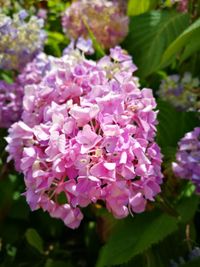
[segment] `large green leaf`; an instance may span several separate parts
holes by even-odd
[[[132,258],[137,255],[145,251],[153,245],[157,243],[162,240],[170,234],[174,232],[178,229],[178,222],[185,223],[192,218],[197,207],[198,203],[198,199],[195,195],[194,197],[184,199],[179,205],[177,209],[180,215],[180,220],[167,214],[156,211],[146,213],[139,215],[135,218],[130,218],[120,221],[115,228],[106,245],[102,249],[100,253],[98,261],[96,266],[99,267],[109,266],[121,264],[127,262]]]
[[[129,16],[132,16],[141,14],[146,12],[156,7],[156,6],[158,2],[158,0],[139,0],[141,1],[135,0],[129,0],[128,5],[128,9],[127,11]]]
[[[157,134],[156,140],[160,147],[161,147],[161,151],[164,156],[163,166],[170,171],[172,166],[171,163],[176,160],[176,156],[177,146],[180,139],[184,136],[186,132],[193,131],[194,127],[199,125],[198,119],[194,112],[181,112],[177,111],[174,107],[167,102],[163,101],[159,99],[157,107],[159,111],[158,116]]]
[[[173,59],[180,50],[181,50],[184,46],[186,50],[184,54],[184,59],[185,59],[189,56],[195,51],[200,50],[200,44],[199,40],[200,32],[200,18],[197,20],[191,25],[179,36],[171,43],[164,53],[162,59],[162,65],[165,65]]]
[[[130,32],[123,45],[132,55],[134,61],[139,68],[138,75],[143,77],[147,76],[155,71],[159,69],[162,56],[167,47],[186,29],[189,24],[189,18],[187,14],[183,14],[171,11],[153,11],[141,15],[132,17],[130,21]]]

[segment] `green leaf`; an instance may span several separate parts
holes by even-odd
[[[26,231],[25,236],[27,241],[30,245],[36,249],[41,253],[43,253],[43,241],[42,239],[36,230],[32,228],[30,228]]]
[[[167,102],[158,99],[158,103],[157,107],[159,111],[158,115],[158,119],[159,123],[157,127],[157,141],[160,146],[161,146],[162,150],[163,153],[172,151],[173,153],[173,147],[177,147],[177,142],[183,137],[185,133],[191,130],[197,125],[198,125],[198,120],[195,116],[194,112],[179,112],[171,105]],[[170,151],[165,148],[171,148]]]
[[[194,196],[190,198],[186,198],[178,205],[177,209],[180,215],[180,219],[179,221],[175,218],[163,213],[156,211],[145,213],[139,215],[134,218],[128,218],[119,222],[115,228],[107,243],[101,250],[98,261],[96,266],[99,267],[109,266],[121,264],[127,262],[132,258],[137,255],[145,251],[155,244],[159,242],[174,232],[178,229],[178,222],[185,223],[192,218],[196,210],[198,203],[198,198]]]
[[[182,54],[181,52],[180,59],[181,63],[185,60],[190,56],[196,52],[200,49],[200,40],[199,35],[197,35],[193,37],[192,42],[189,42],[186,46],[183,52]]]
[[[180,201],[180,204],[178,206],[178,210],[180,214],[181,218],[180,223],[186,223],[190,220],[191,220],[195,213],[198,207],[199,201],[199,197],[195,195],[191,196],[193,197],[186,197]]]
[[[67,8],[69,7],[69,3],[68,1],[56,0],[58,1],[53,0],[49,0],[47,1],[48,9],[52,12],[54,12],[59,14]]]
[[[174,3],[172,2],[174,1],[169,0],[165,0],[163,4],[164,7],[172,7]]]
[[[56,32],[48,31],[48,37],[53,39],[54,40],[58,42],[63,42],[66,38],[64,35],[59,32]]]
[[[49,53],[50,54],[51,54],[57,57],[61,57],[62,53],[61,54],[61,50],[58,43],[54,41],[56,40],[49,38],[46,43],[45,47],[46,49]]]
[[[2,73],[1,75],[4,81],[5,80],[7,83],[12,84],[13,83],[13,79],[6,73]]]
[[[56,56],[59,57],[62,55],[62,48],[67,46],[69,43],[69,42],[68,38],[59,32],[55,31],[48,31],[48,37],[45,44],[46,45],[46,49],[48,52],[48,53]]]
[[[129,34],[125,41],[123,45],[125,49],[129,51],[132,55],[134,61],[139,68],[138,75],[144,77],[149,75],[159,69],[162,56],[167,47],[186,29],[189,24],[189,18],[188,14],[179,13],[172,11],[153,11],[137,16],[131,18],[130,23],[130,29]]]
[[[141,1],[135,0],[129,0],[128,4],[128,8],[127,12],[129,16],[132,16],[139,15],[148,11],[156,7],[156,6],[158,2],[158,0],[139,0]]]
[[[6,247],[7,254],[11,257],[15,257],[17,252],[17,248],[9,244],[7,244]]]
[[[164,65],[165,65],[169,62],[176,56],[178,52],[180,52],[183,47],[185,47],[184,58],[185,59],[189,56],[195,51],[199,50],[200,48],[199,42],[200,30],[200,19],[198,19],[191,25],[179,36],[172,42],[166,50],[163,55],[161,64]],[[198,43],[197,41],[198,38]]]

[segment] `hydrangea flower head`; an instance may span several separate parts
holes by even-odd
[[[113,47],[118,44],[124,39],[128,32],[128,17],[124,13],[124,9],[118,1],[113,2],[108,0],[80,0],[73,2],[71,6],[67,9],[63,15],[62,20],[63,31],[65,32],[70,39],[78,39],[78,37],[82,37],[87,38],[89,35],[88,28],[91,30],[97,40],[102,46],[104,48],[108,48]]]
[[[162,82],[159,89],[158,94],[163,100],[169,101],[172,105],[181,110],[192,111],[196,111],[200,110],[200,103],[199,99],[200,93],[200,82],[198,78],[192,78],[192,77],[191,73],[187,72],[182,77],[178,75],[171,75],[166,77]]]
[[[45,35],[42,29],[43,24],[43,20],[33,16],[27,21],[28,14],[23,9],[18,13],[13,15],[13,19],[5,15],[0,13],[0,38],[1,42],[0,51],[0,69],[11,69],[19,71],[23,69],[27,62],[30,62],[35,56],[39,52],[43,49],[44,39],[45,41]]]
[[[197,192],[200,193],[200,127],[196,127],[192,132],[189,132],[180,140],[177,154],[176,155],[176,162],[173,163],[172,166],[174,173],[179,177],[191,180],[196,186]]]
[[[104,57],[97,62],[85,58],[82,54],[75,50],[52,62],[51,68],[44,76],[40,83],[26,86],[25,92],[22,121],[13,124],[9,131],[7,150],[10,154],[10,159],[14,159],[16,169],[24,174],[26,189],[25,196],[32,210],[40,208],[49,212],[51,216],[62,219],[66,225],[72,228],[78,227],[83,217],[81,209],[98,201],[105,203],[105,207],[117,218],[123,218],[130,214],[144,212],[147,201],[154,201],[154,197],[160,192],[160,186],[162,182],[161,165],[162,158],[159,147],[154,140],[156,129],[156,105],[151,89],[145,88],[141,90],[138,87],[138,79],[132,75],[136,69],[131,57],[119,47],[110,50],[110,55]],[[60,194],[64,194],[66,200],[64,204],[59,201]]]
[[[19,120],[22,112],[22,104],[23,92],[23,88],[17,83],[10,84],[4,81],[0,80],[0,128],[7,128],[13,123]]]

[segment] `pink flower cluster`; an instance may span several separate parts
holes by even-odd
[[[87,38],[90,36],[89,31],[93,33],[98,42],[100,43],[103,48],[108,48],[113,47],[121,42],[126,36],[128,32],[128,28],[129,20],[125,13],[124,2],[120,1],[100,0],[79,0],[73,2],[69,8],[65,12],[62,18],[62,22],[63,30],[70,39],[77,39],[80,37]]]
[[[196,189],[199,194],[200,192],[200,127],[196,127],[192,132],[189,132],[180,140],[179,145],[178,151],[176,155],[176,158],[177,162],[173,162],[172,165],[173,170],[176,175],[182,178],[188,179],[192,181],[196,186]]]
[[[154,197],[160,192],[160,186],[162,182],[161,165],[162,157],[158,146],[155,141],[157,111],[154,111],[156,105],[151,89],[138,89],[138,79],[132,75],[136,69],[131,57],[119,47],[110,50],[110,55],[104,57],[97,62],[85,59],[83,55],[77,51],[71,52],[59,59],[55,58],[49,70],[40,83],[26,86],[22,120],[12,125],[9,131],[7,150],[10,154],[9,160],[14,158],[16,169],[24,174],[26,189],[25,196],[32,210],[40,208],[48,212],[53,217],[62,219],[67,226],[71,228],[78,227],[83,217],[81,209],[100,200],[116,218],[123,218],[130,214],[144,212],[147,201],[154,201]]]

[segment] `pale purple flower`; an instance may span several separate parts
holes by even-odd
[[[37,17],[45,20],[47,19],[47,13],[48,13],[46,9],[40,8],[37,13]]]
[[[80,50],[81,52],[82,50],[84,54],[93,54],[94,52],[92,41],[91,39],[85,39],[81,37],[79,37],[76,43],[76,48]]]
[[[176,74],[168,76],[164,79],[162,81],[159,89],[158,94],[163,100],[168,101],[174,106],[178,109],[188,111],[200,111],[200,103],[199,98],[200,92],[199,85],[200,87],[200,82],[198,78],[193,78],[191,73],[189,72],[185,72],[183,76]]]
[[[178,151],[176,155],[176,162],[172,162],[172,167],[174,172],[178,177],[190,180],[194,183],[196,187],[197,193],[200,193],[200,127],[196,127],[192,132],[185,133],[187,134],[182,138],[178,144]]]
[[[36,17],[32,16],[27,20],[28,13],[24,10],[21,10],[18,14],[14,14],[12,18],[7,16],[0,12],[0,38],[1,42],[0,49],[0,69],[8,69],[8,70],[12,69],[17,71],[21,71],[27,63],[31,61],[43,48],[44,42],[46,35],[42,29],[43,25],[43,20]]]

